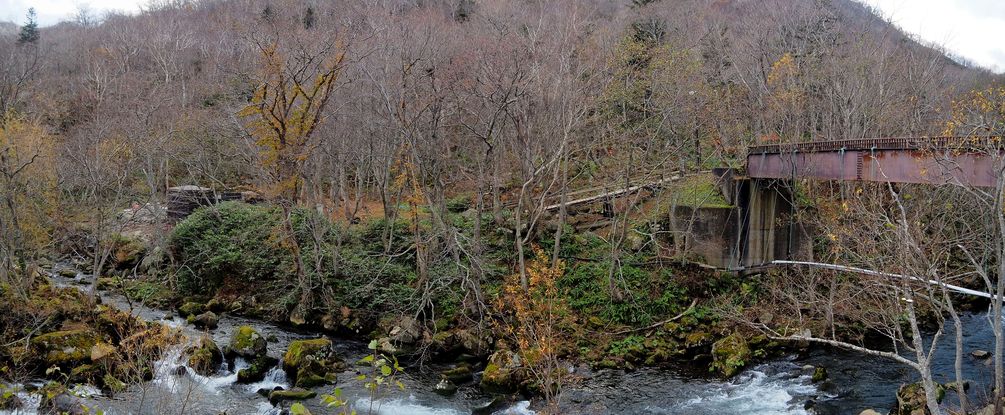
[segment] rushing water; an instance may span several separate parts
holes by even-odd
[[[560,410],[567,414],[741,414],[758,415],[781,414],[855,414],[868,407],[884,412],[895,404],[894,394],[900,384],[916,380],[917,376],[903,365],[884,359],[831,349],[815,349],[807,356],[791,356],[755,366],[727,381],[667,370],[643,369],[635,371],[603,370],[590,373],[588,369],[576,370],[587,375],[582,381],[565,387]],[[185,367],[184,345],[178,345],[156,362],[154,379],[109,399],[92,388],[77,391],[87,405],[113,415],[146,414],[280,414],[282,409],[272,406],[258,391],[289,387],[285,374],[279,366],[269,371],[264,380],[253,384],[236,384],[236,371],[248,364],[239,358],[231,368],[225,363],[214,376],[202,376]],[[408,370],[400,376],[406,390],[388,389],[375,401],[354,379],[355,372],[341,374],[339,384],[351,404],[362,413],[390,415],[448,415],[471,414],[473,409],[487,406],[493,399],[471,385],[462,386],[453,397],[443,397],[432,392],[437,376],[434,369]],[[259,321],[224,315],[218,328],[210,333],[218,344],[226,345],[234,330],[241,325],[251,325],[269,339],[268,354],[279,358],[292,339],[318,336],[314,333],[298,332]],[[179,328],[193,341],[203,334],[177,318],[166,319],[163,311],[132,305],[120,296],[106,293],[102,297],[105,302],[129,311],[143,319],[161,322]],[[965,350],[990,349],[993,341],[986,314],[965,315]],[[950,329],[940,344],[934,366],[937,381],[953,381],[953,334]],[[989,384],[990,367],[967,355],[965,377],[978,384]],[[368,352],[361,342],[342,340],[336,342],[337,351],[351,363]],[[518,415],[533,414],[534,405],[526,401],[514,401],[495,410],[496,415]],[[16,414],[33,414],[40,398],[22,391],[18,394],[27,405]],[[815,384],[809,379],[813,369],[808,366],[825,366],[830,376],[828,381]],[[316,398],[303,403],[316,414],[328,413]],[[331,392],[331,386],[314,389],[320,394]],[[983,391],[974,389],[970,396],[980,396]],[[954,405],[955,399],[950,398],[946,405]]]

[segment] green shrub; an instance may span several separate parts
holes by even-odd
[[[290,251],[280,246],[278,236],[281,224],[281,213],[277,208],[247,204],[239,202],[225,202],[218,205],[198,209],[175,227],[168,241],[177,264],[177,277],[180,290],[189,293],[208,293],[220,287],[224,278],[231,277],[247,281],[256,281],[271,278],[282,272],[292,272]]]
[[[608,276],[611,264],[608,260],[599,262],[578,262],[572,265],[559,283],[568,299],[570,306],[585,314],[598,316],[606,322],[636,326],[646,325],[659,318],[680,312],[686,297],[685,291],[674,284],[672,277],[667,270],[652,271],[624,263],[615,276],[614,291],[609,287]]]

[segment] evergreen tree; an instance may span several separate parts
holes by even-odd
[[[35,8],[29,8],[27,15],[27,22],[21,29],[18,40],[18,44],[35,43],[38,41],[40,36],[36,16]]]

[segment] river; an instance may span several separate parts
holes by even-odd
[[[886,359],[833,349],[816,348],[804,356],[789,356],[753,366],[731,380],[725,381],[688,372],[656,369],[642,369],[633,371],[576,369],[585,379],[564,389],[560,410],[566,414],[758,414],[856,414],[869,407],[884,413],[894,406],[897,386],[918,379],[909,368]],[[249,385],[236,383],[236,372],[244,363],[238,359],[233,367],[221,367],[216,375],[207,378],[182,368],[184,346],[178,346],[156,363],[154,379],[110,398],[91,388],[77,389],[87,405],[110,415],[147,414],[281,414],[257,390],[289,386],[281,368],[273,369],[264,381]],[[350,371],[341,375],[339,385],[348,400],[365,415],[371,407],[374,414],[427,415],[471,414],[474,409],[487,407],[494,399],[472,385],[462,386],[454,396],[444,397],[433,392],[439,367],[427,365],[421,368],[409,368],[400,377],[405,389],[388,388],[374,401]],[[225,315],[211,335],[218,344],[226,345],[237,326],[250,325],[269,338],[268,353],[279,359],[291,340],[319,336],[315,333],[297,331],[260,321]],[[964,315],[966,362],[966,377],[978,385],[989,384],[992,367],[969,356],[969,351],[976,349],[991,350],[994,340],[985,314]],[[179,328],[193,340],[203,333],[163,311],[130,304],[117,294],[102,293],[103,301],[129,311],[143,319],[161,322]],[[954,380],[952,330],[940,342],[934,367],[937,381],[948,382]],[[526,401],[512,400],[484,412],[501,415],[532,414],[536,405]],[[350,363],[368,353],[363,343],[350,340],[335,340],[338,351]],[[22,392],[21,397],[29,405],[13,414],[34,414],[39,398]],[[825,382],[813,383],[809,366],[824,366],[830,377]],[[316,414],[333,413],[321,406],[318,398],[303,402]],[[945,405],[955,406],[955,397],[950,393]],[[314,389],[320,394],[331,392],[331,386]],[[986,392],[973,388],[970,395],[977,396]],[[61,280],[64,285],[74,281]]]

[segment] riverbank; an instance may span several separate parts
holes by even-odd
[[[627,371],[619,369],[592,369],[586,365],[573,368],[579,380],[566,386],[561,398],[560,413],[577,414],[618,413],[660,414],[672,413],[721,414],[823,414],[856,413],[869,407],[884,411],[895,404],[894,393],[899,385],[915,380],[911,373],[893,362],[830,349],[812,348],[803,356],[787,356],[756,365],[725,381],[689,370],[648,368]],[[81,395],[81,403],[109,414],[162,413],[158,408],[177,408],[184,413],[231,413],[278,414],[289,402],[274,406],[259,391],[291,387],[289,378],[280,366],[272,369],[261,381],[237,383],[237,372],[248,364],[237,360],[233,366],[224,364],[209,375],[200,375],[190,366],[185,346],[208,334],[217,344],[227,344],[239,327],[250,326],[267,338],[267,354],[280,359],[292,341],[325,336],[320,333],[222,313],[216,328],[208,331],[195,327],[171,311],[140,305],[115,292],[97,291],[104,306],[127,311],[136,318],[172,328],[185,337],[154,362],[152,377],[115,393],[86,386],[87,383],[66,382],[66,388]],[[540,404],[538,400],[522,401],[520,396],[503,397],[502,404],[491,405],[500,395],[485,394],[478,386],[480,373],[476,373],[451,396],[445,397],[434,392],[446,365],[436,363],[407,367],[400,375],[405,390],[389,389],[377,401],[385,414],[465,414],[488,407],[488,413],[515,414],[532,413]],[[354,379],[359,367],[340,373],[337,384],[307,388],[318,395],[332,392],[334,386],[341,388],[348,401],[357,406],[367,406],[372,397],[366,388]],[[966,347],[983,348],[991,341],[984,315],[972,314],[965,317]],[[370,353],[363,342],[334,337],[333,349],[349,363]],[[936,353],[936,371],[941,381],[951,380],[952,348],[946,344]],[[58,286],[88,290],[87,277],[82,274],[71,280],[53,276]],[[30,407],[43,401],[39,394],[17,393],[27,406],[13,413],[33,413]],[[319,399],[311,398],[301,402],[316,413],[326,413]],[[813,382],[814,367],[827,367],[828,380]],[[967,373],[968,378],[979,382],[988,372],[978,369]],[[37,379],[24,384],[43,386]]]

